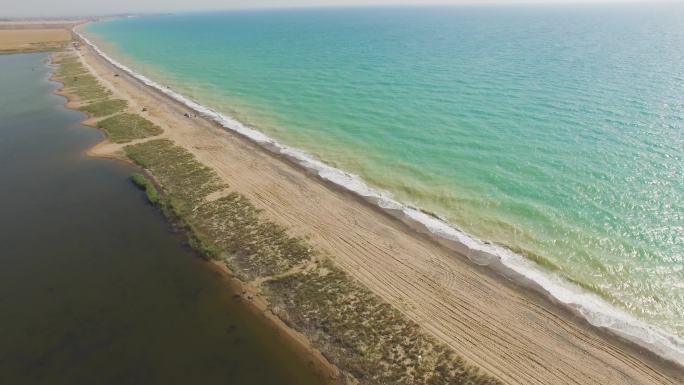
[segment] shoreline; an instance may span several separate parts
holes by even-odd
[[[339,369],[325,358],[308,340],[303,334],[298,332],[287,325],[278,317],[270,311],[267,303],[256,289],[247,283],[242,281],[222,262],[205,258],[197,250],[192,250],[202,259],[207,268],[221,276],[228,289],[236,300],[241,302],[241,306],[254,316],[256,322],[262,323],[263,327],[273,329],[288,347],[312,368],[314,373],[318,374],[328,385],[341,385],[345,383],[343,376]],[[64,90],[64,83],[60,81],[54,69],[47,80],[61,84],[53,93],[65,98],[64,108],[84,113],[85,117],[80,124],[99,131],[104,135],[101,140],[84,151],[84,156],[101,158],[124,163],[133,167],[141,168],[128,158],[111,152],[99,150],[103,146],[111,144],[107,132],[96,125],[98,118],[89,113],[79,110],[80,102],[76,96]],[[58,66],[53,61],[52,52],[48,52],[49,53],[47,65],[54,67]],[[164,217],[170,226],[178,226],[172,219]],[[149,177],[151,177],[147,171],[141,170]]]
[[[360,202],[365,204],[366,207],[370,207],[374,206],[373,203],[366,200],[361,197],[355,195],[351,192],[345,190],[339,186],[330,186],[330,183],[325,183],[319,179],[326,179],[318,175],[319,183],[326,184],[326,188],[337,191],[337,193],[341,193],[347,196],[353,196]],[[303,167],[292,159],[284,155],[280,157],[279,161],[287,163],[291,166]],[[167,102],[179,103],[179,100],[168,100],[169,95],[163,95],[161,90],[150,90],[159,94],[160,99],[164,100],[165,98]],[[407,233],[409,228],[411,228],[410,224],[403,221],[395,215],[394,216],[389,213],[385,212],[384,215],[394,217],[394,222],[402,222],[407,228]],[[480,271],[481,274],[483,272],[479,270],[487,270],[489,269],[479,268],[471,265],[469,268]],[[244,134],[243,137],[238,139],[243,142],[249,141],[249,139],[244,138]],[[426,238],[430,238],[429,235],[424,232],[421,236]],[[309,177],[317,175],[310,172],[306,173]],[[268,156],[274,157],[278,157],[277,154],[270,153]],[[234,136],[234,134],[229,132],[225,132],[228,135]],[[133,82],[140,80],[138,79],[131,78]],[[412,318],[420,323],[420,319]],[[471,360],[478,364],[481,364],[476,360]],[[495,277],[500,280],[502,278],[499,276]],[[146,87],[143,85],[138,85],[138,87]],[[493,274],[485,273],[491,276]],[[568,311],[568,308],[562,311]],[[635,351],[638,349],[629,349]],[[503,285],[500,281],[498,284]],[[411,237],[415,237],[415,235],[411,235]],[[535,294],[530,296],[535,297]],[[562,305],[558,304],[559,308]],[[524,291],[523,289],[518,291]],[[433,334],[437,334],[434,332],[433,330]],[[608,331],[607,334],[611,334]],[[377,210],[377,206],[375,209]],[[149,89],[149,84],[148,87]],[[181,119],[183,118],[178,118]],[[502,283],[505,284],[507,283]],[[395,305],[396,307],[396,302]]]
[[[475,265],[486,267],[505,279],[511,280],[519,287],[532,291],[584,321],[589,325],[611,336],[650,351],[659,358],[684,368],[684,340],[657,327],[640,320],[609,303],[597,294],[586,290],[552,273],[548,273],[534,263],[502,246],[474,238],[436,215],[395,201],[386,193],[369,186],[357,176],[327,165],[294,148],[282,144],[255,129],[246,126],[233,118],[207,108],[197,102],[155,82],[113,59],[75,29],[75,34],[109,64],[162,95],[188,108],[222,128],[238,135],[268,152],[334,189],[351,195],[373,209],[378,210],[401,223],[411,230],[466,258]]]

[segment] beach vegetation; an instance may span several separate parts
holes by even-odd
[[[121,113],[105,119],[97,123],[97,127],[106,131],[110,140],[115,143],[125,143],[133,140],[145,138],[158,135],[163,132],[161,128],[153,123],[137,114],[125,113]]]
[[[327,260],[322,260],[313,268],[267,281],[266,290],[274,308],[293,327],[313,337],[313,342],[334,363],[352,374],[356,379],[365,384],[481,384],[492,385],[500,383],[467,364],[451,350],[423,332],[415,322],[411,321]]]
[[[125,147],[125,154],[150,172],[162,187],[164,195],[159,205],[169,217],[181,224],[188,233],[190,244],[208,258],[223,261],[238,277],[257,286],[269,302],[271,311],[291,327],[303,333],[331,362],[363,384],[435,384],[496,385],[498,381],[466,363],[449,348],[424,332],[419,326],[359,283],[310,246],[304,239],[291,236],[285,228],[264,218],[263,214],[243,195],[230,190],[214,171],[198,162],[191,153],[165,139],[153,140]]]
[[[126,100],[114,99],[104,99],[106,100],[97,101],[93,103],[80,107],[79,110],[89,113],[92,117],[101,117],[111,115],[120,112],[126,108],[127,104]]]
[[[155,139],[143,143],[127,146],[123,149],[128,157],[150,171],[164,188],[165,192],[180,201],[179,205],[180,215],[184,216],[204,201],[209,194],[216,192],[226,187],[213,170],[203,165],[196,160],[193,155],[180,147],[176,146],[169,139]]]
[[[61,53],[53,55],[53,63],[57,65],[55,73],[57,79],[64,84],[64,91],[74,95],[82,102],[87,102],[105,99],[111,95],[111,92],[102,86],[92,74],[91,75],[75,55],[68,53]]]
[[[153,204],[158,204],[162,201],[159,193],[156,187],[152,181],[142,174],[138,173],[131,174],[131,179],[133,183],[146,193],[148,200]]]

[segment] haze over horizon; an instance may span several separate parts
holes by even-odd
[[[567,3],[598,3],[641,2],[648,0],[491,0],[432,0],[428,1],[408,0],[264,0],[251,1],[243,0],[172,0],[165,1],[155,0],[140,1],[136,0],[121,0],[114,3],[104,4],[87,0],[69,0],[58,2],[43,0],[29,0],[18,3],[14,0],[0,0],[0,8],[4,10],[0,15],[0,19],[4,18],[41,17],[70,17],[91,16],[126,13],[171,12],[194,11],[225,9],[298,7],[315,6],[358,6],[391,5],[455,5],[459,4],[530,3],[560,4]],[[681,2],[681,0],[662,0],[659,2]]]

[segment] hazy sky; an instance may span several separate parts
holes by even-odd
[[[7,17],[47,17],[108,14],[115,13],[152,12],[169,12],[189,10],[221,9],[255,7],[284,7],[288,6],[327,5],[331,6],[340,5],[428,4],[443,4],[501,2],[544,2],[551,3],[574,2],[606,2],[629,1],[627,0],[483,0],[431,0],[427,1],[413,0],[91,0],[0,0],[0,18]]]

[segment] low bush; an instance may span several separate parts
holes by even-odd
[[[97,101],[79,108],[81,111],[89,113],[92,117],[101,117],[114,114],[121,111],[126,108],[127,104],[126,100],[112,99],[104,99],[106,100]]]
[[[145,138],[158,135],[162,133],[162,129],[148,120],[136,114],[126,113],[122,113],[110,117],[98,122],[97,126],[106,131],[111,141],[117,143],[124,143],[132,140]]]
[[[131,175],[131,179],[133,183],[141,189],[146,192],[146,196],[151,203],[156,205],[161,202],[161,197],[155,185],[146,177],[143,174],[137,173]]]

